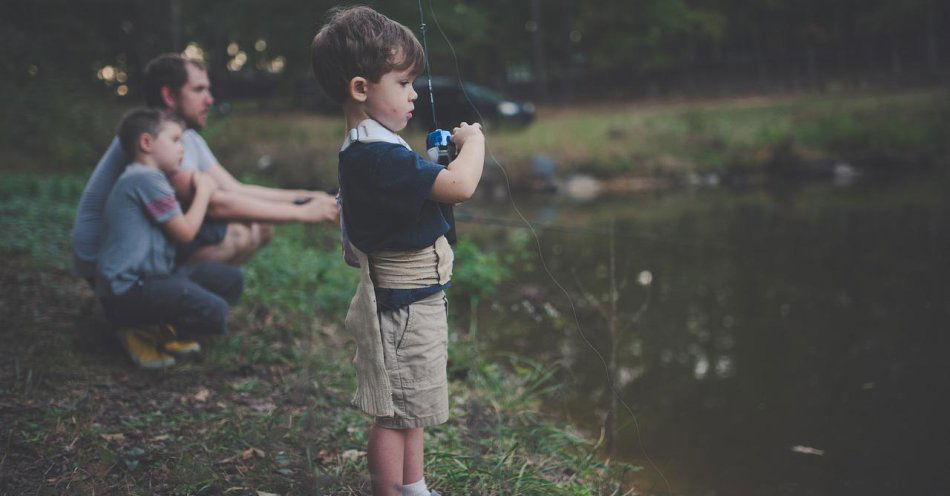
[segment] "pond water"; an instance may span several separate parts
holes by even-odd
[[[545,263],[571,296],[570,301],[543,271],[533,239],[524,246],[528,254],[498,293],[478,306],[478,338],[485,354],[516,352],[556,368],[560,387],[549,407],[596,436],[611,404],[604,364],[580,335],[570,306],[575,306],[581,331],[605,358],[610,356],[607,301],[612,273],[618,286],[617,390],[636,415],[639,436],[629,413],[619,407],[616,457],[644,467],[635,476],[636,485],[650,494],[667,494],[662,478],[644,457],[646,452],[679,495],[950,494],[950,400],[950,363],[947,350],[950,315],[950,203],[946,179],[919,178],[842,187],[829,184],[802,184],[780,189],[707,189],[641,193],[583,203],[540,197],[515,196],[519,207],[537,228]],[[507,200],[481,199],[458,208],[461,232],[502,252],[529,235]],[[614,271],[610,267],[611,231],[616,254]]]

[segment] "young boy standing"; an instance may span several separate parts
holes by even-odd
[[[339,157],[339,177],[346,230],[360,264],[361,279],[346,318],[346,329],[355,338],[358,387],[353,402],[376,420],[369,435],[368,459],[374,495],[430,495],[423,477],[423,428],[443,423],[448,419],[446,302],[443,291],[450,283],[453,253],[445,236],[452,226],[444,213],[447,206],[471,198],[480,178],[484,159],[484,138],[479,125],[462,123],[452,132],[458,155],[446,168],[421,158],[396,133],[408,125],[417,96],[411,84],[425,63],[422,47],[409,29],[369,8],[355,7],[335,11],[313,40],[313,66],[315,75],[325,92],[343,106],[347,132]]]
[[[197,342],[176,339],[192,339],[200,335],[225,333],[229,304],[236,302],[242,291],[243,279],[239,269],[219,263],[203,263],[175,268],[176,244],[192,241],[201,226],[215,182],[202,172],[193,175],[194,195],[187,212],[183,213],[167,176],[176,172],[182,159],[184,148],[181,141],[183,122],[173,114],[157,109],[136,109],[125,115],[118,129],[119,140],[127,156],[134,158],[117,180],[106,201],[102,237],[95,274],[95,290],[110,320],[119,327],[119,339],[134,362],[142,368],[160,368],[175,364],[174,355],[193,353],[201,350]]]

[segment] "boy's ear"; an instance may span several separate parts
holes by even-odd
[[[153,147],[154,139],[152,135],[147,132],[142,132],[139,136],[136,142],[138,151],[146,153],[150,153]]]
[[[368,82],[366,78],[358,76],[350,79],[348,86],[348,92],[350,97],[357,102],[365,102],[367,98]]]
[[[172,110],[177,102],[176,93],[168,86],[163,86],[160,90],[160,94],[165,107],[166,107]]]

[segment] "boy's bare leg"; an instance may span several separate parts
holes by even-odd
[[[372,483],[373,496],[400,496],[401,492],[400,488],[404,482],[404,456],[406,448],[406,437],[404,431],[381,427],[377,425],[373,425],[369,438],[368,449],[368,462]]]
[[[422,428],[415,428],[404,431],[405,441],[403,460],[403,484],[412,484],[422,479],[424,471],[424,433]]]
[[[268,225],[265,229],[263,224],[232,222],[228,224],[226,236],[220,243],[199,248],[189,258],[188,263],[206,262],[211,261],[237,265],[249,259],[261,246],[269,241],[273,231],[273,227]]]

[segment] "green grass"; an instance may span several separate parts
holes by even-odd
[[[368,419],[348,404],[356,378],[350,362],[353,350],[340,325],[358,272],[344,265],[333,229],[281,226],[274,241],[246,267],[247,293],[232,315],[230,335],[209,343],[203,361],[182,364],[162,373],[141,372],[129,365],[112,337],[89,289],[69,275],[68,232],[85,177],[0,172],[0,253],[6,260],[1,272],[0,311],[6,320],[0,331],[0,426],[0,486],[18,494],[255,494],[260,491],[282,494],[365,494],[369,489],[365,453]],[[540,413],[540,401],[556,391],[552,369],[519,357],[481,354],[466,331],[452,326],[451,420],[446,425],[427,430],[427,479],[444,494],[525,495],[623,494],[624,479],[638,467],[602,460],[600,447],[554,417]],[[468,243],[459,252],[458,266],[481,265],[478,271],[460,271],[452,298],[467,298],[464,288],[507,278],[504,261]]]

